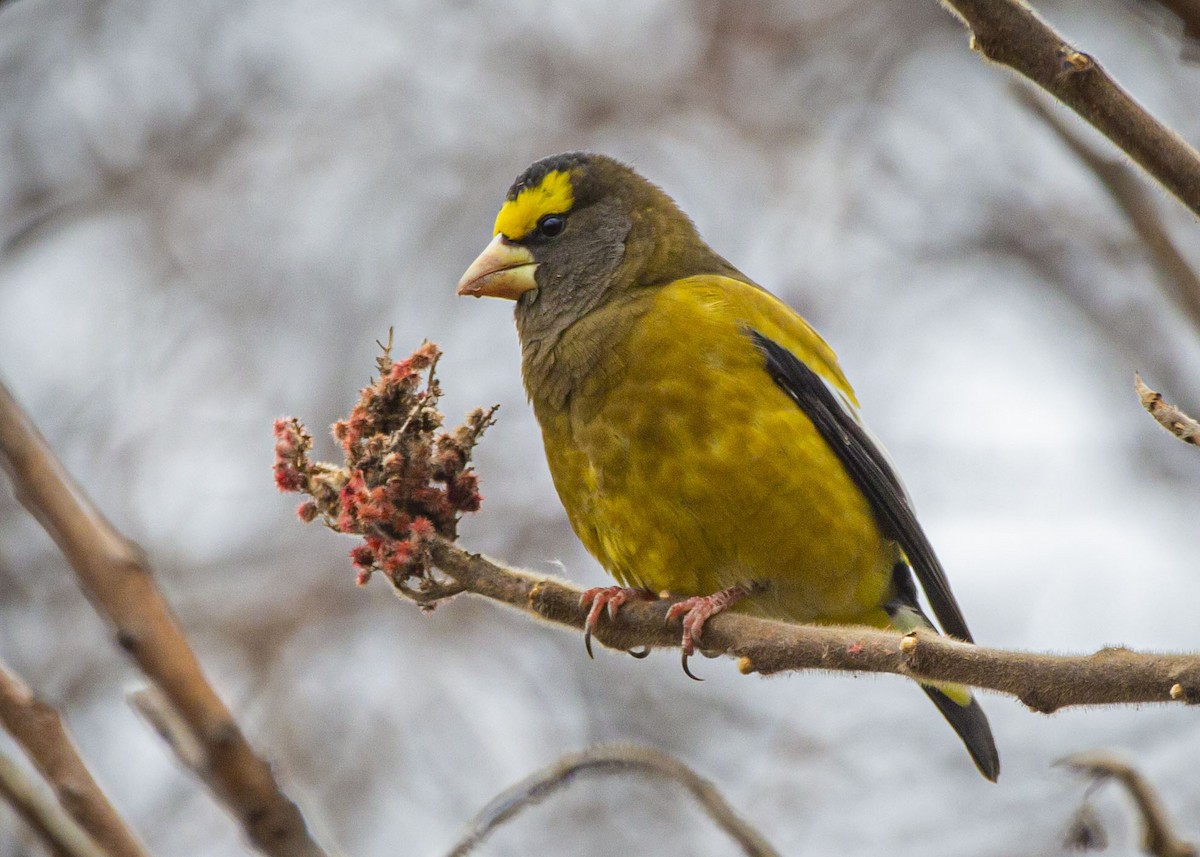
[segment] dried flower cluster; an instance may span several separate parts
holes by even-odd
[[[444,416],[436,409],[441,392],[434,373],[440,350],[427,341],[404,361],[392,361],[390,340],[377,362],[379,377],[361,391],[360,399],[346,419],[333,424],[333,437],[340,443],[346,460],[341,466],[311,461],[312,438],[297,418],[283,418],[274,422],[276,487],[309,495],[296,511],[305,523],[319,518],[334,531],[362,536],[364,542],[350,552],[362,586],[376,570],[385,574],[396,587],[410,591],[414,579],[419,590],[430,581],[430,546],[436,534],[454,540],[461,513],[478,511],[481,501],[477,475],[470,465],[471,453],[485,429],[493,423],[494,408],[473,410],[464,424],[449,432],[440,431]]]

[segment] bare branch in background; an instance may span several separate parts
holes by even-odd
[[[751,827],[739,818],[713,785],[672,756],[648,747],[616,745],[595,748],[566,756],[500,794],[483,809],[469,825],[467,835],[448,853],[448,857],[465,857],[477,847],[496,829],[526,809],[541,802],[555,792],[566,788],[581,775],[633,775],[673,781],[683,785],[713,822],[730,836],[748,857],[778,857],[778,853]]]
[[[0,795],[29,826],[45,845],[54,857],[112,857],[116,852],[111,853],[101,848],[73,818],[57,803],[46,794],[10,759],[0,753]]]
[[[1063,845],[1066,850],[1083,852],[1104,850],[1108,847],[1109,841],[1107,832],[1093,805],[1085,799],[1073,816],[1063,838]]]
[[[1161,426],[1186,443],[1200,446],[1200,424],[1175,406],[1163,400],[1162,396],[1147,386],[1135,372],[1135,389],[1142,405]]]
[[[185,720],[171,705],[168,699],[157,688],[141,688],[128,694],[128,702],[137,711],[168,745],[179,761],[203,781],[208,783],[209,772],[206,766],[206,752],[200,739],[193,733]]]
[[[1146,111],[1108,75],[1092,57],[1075,49],[1037,16],[1036,11],[1020,0],[941,0],[964,20],[972,33],[971,47],[988,59],[1018,71],[1070,107],[1122,149],[1194,213],[1200,217],[1200,153]]]
[[[239,820],[254,847],[272,857],[324,857],[324,850],[312,839],[297,807],[283,794],[268,763],[254,752],[227,707],[209,684],[174,615],[155,584],[149,564],[141,548],[115,530],[72,479],[6,388],[0,383],[0,463],[8,473],[19,499],[44,527],[73,566],[92,603],[114,626],[118,643],[171,702],[204,746],[212,791]]]
[[[1142,847],[1145,853],[1154,857],[1196,857],[1200,852],[1195,845],[1182,840],[1175,833],[1157,792],[1142,775],[1120,758],[1107,751],[1091,751],[1072,755],[1057,762],[1099,782],[1112,779],[1120,783],[1132,798],[1142,821],[1143,836]]]
[[[1200,277],[1172,241],[1159,214],[1156,201],[1148,192],[1143,180],[1125,162],[1104,156],[1089,145],[1056,114],[1046,100],[1024,85],[1013,87],[1018,99],[1048,125],[1065,145],[1095,174],[1109,194],[1129,219],[1136,232],[1151,251],[1157,267],[1176,302],[1187,315],[1194,328],[1200,330]]]
[[[4,664],[0,662],[0,721],[53,789],[64,810],[112,857],[147,857],[148,853],[119,815],[85,765],[57,710],[36,696],[25,683]]]

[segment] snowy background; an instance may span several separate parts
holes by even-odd
[[[670,652],[639,662],[605,650],[589,662],[580,639],[479,600],[460,599],[425,617],[378,582],[357,590],[346,554],[352,543],[299,523],[270,478],[272,418],[294,413],[319,434],[352,404],[391,325],[402,355],[427,337],[442,345],[447,417],[500,401],[500,421],[478,452],[486,503],[462,533],[468,547],[593,586],[607,579],[574,540],[555,497],[521,387],[510,305],[455,298],[454,283],[484,244],[507,185],[535,157],[582,147],[626,158],[674,195],[721,254],[805,313],[837,349],[873,427],[896,459],[978,639],[990,645],[1073,652],[1119,643],[1154,649],[1197,648],[1200,534],[1194,512],[1200,457],[1153,425],[1130,390],[1133,370],[1183,405],[1200,403],[1200,338],[1168,297],[1150,255],[1094,176],[1014,95],[1010,75],[969,52],[965,30],[937,4],[867,0],[560,2],[11,0],[0,7],[0,373],[86,489],[120,528],[145,546],[211,677],[330,850],[355,857],[439,854],[489,797],[559,756],[601,741],[638,741],[671,751],[711,779],[783,854],[1054,855],[1083,787],[1050,763],[1075,750],[1118,747],[1162,790],[1184,834],[1200,836],[1200,714],[1180,707],[1068,711],[1047,719],[997,696],[984,698],[1004,764],[999,786],[985,783],[925,697],[902,679],[837,676],[739,677],[731,660],[697,662],[705,683],[687,681]],[[66,713],[85,754],[123,812],[157,855],[247,855],[238,831],[124,702],[141,680],[113,646],[52,544],[5,490],[0,491],[0,657]],[[732,846],[671,787],[608,780],[577,787],[498,832],[482,855],[730,854]],[[1179,60],[1180,26],[1150,3],[1044,3],[1046,16],[1188,140],[1200,141],[1200,67]],[[1120,855],[1137,851],[1124,798],[1106,790],[1097,801]],[[1164,225],[1199,265],[1196,220],[1156,189]],[[0,806],[0,857],[35,854],[12,816]]]

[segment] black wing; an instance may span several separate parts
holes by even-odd
[[[750,330],[750,336],[766,358],[766,367],[773,380],[796,402],[841,461],[853,481],[866,497],[885,536],[897,542],[910,562],[945,633],[968,642],[973,642],[969,629],[950,588],[943,569],[909,504],[905,491],[885,455],[824,380],[786,348],[756,331]]]

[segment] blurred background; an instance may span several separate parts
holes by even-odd
[[[444,409],[451,424],[474,405],[503,406],[477,455],[486,503],[463,527],[462,543],[513,563],[594,586],[608,580],[575,540],[554,494],[522,389],[510,304],[455,298],[456,279],[488,238],[507,185],[537,156],[579,148],[626,158],[677,198],[720,253],[803,312],[836,348],[873,428],[894,455],[978,640],[993,646],[1084,653],[1112,643],[1157,650],[1196,649],[1200,582],[1195,506],[1200,457],[1151,423],[1131,390],[1134,369],[1171,399],[1200,410],[1200,337],[1171,295],[1171,282],[1094,173],[1015,94],[1012,75],[971,53],[964,28],[937,4],[868,0],[581,0],[565,3],[398,0],[196,0],[188,3],[13,0],[0,4],[0,374],[89,493],[119,528],[145,546],[212,679],[330,850],[355,857],[439,854],[489,797],[561,755],[598,742],[639,741],[674,753],[716,784],[783,854],[1053,855],[1085,788],[1051,763],[1079,749],[1119,748],[1161,789],[1184,835],[1200,836],[1200,718],[1181,706],[1032,713],[1007,698],[984,697],[1004,763],[1000,785],[986,784],[925,697],[901,678],[806,674],[742,678],[731,660],[697,661],[704,684],[688,681],[670,651],[639,662],[605,649],[589,662],[580,638],[477,599],[461,598],[425,616],[378,580],[359,590],[346,554],[353,542],[299,522],[271,481],[272,419],[299,415],[332,457],[326,426],[350,408],[391,326],[401,356],[428,337],[443,346]],[[114,647],[54,546],[5,488],[0,493],[0,657],[64,713],[101,782],[156,855],[247,855],[238,831],[124,701],[142,680]],[[481,855],[729,855],[733,846],[672,787],[615,780],[583,783],[499,831]],[[1150,1],[1043,2],[1046,17],[1187,140],[1200,141],[1200,67],[1181,58],[1181,24]],[[1162,227],[1200,267],[1197,222],[1170,197],[1148,189]],[[1096,799],[1118,855],[1138,850],[1124,796],[1104,790]],[[0,805],[0,857],[39,853]],[[1050,110],[1113,160],[1118,153],[1060,106]]]

